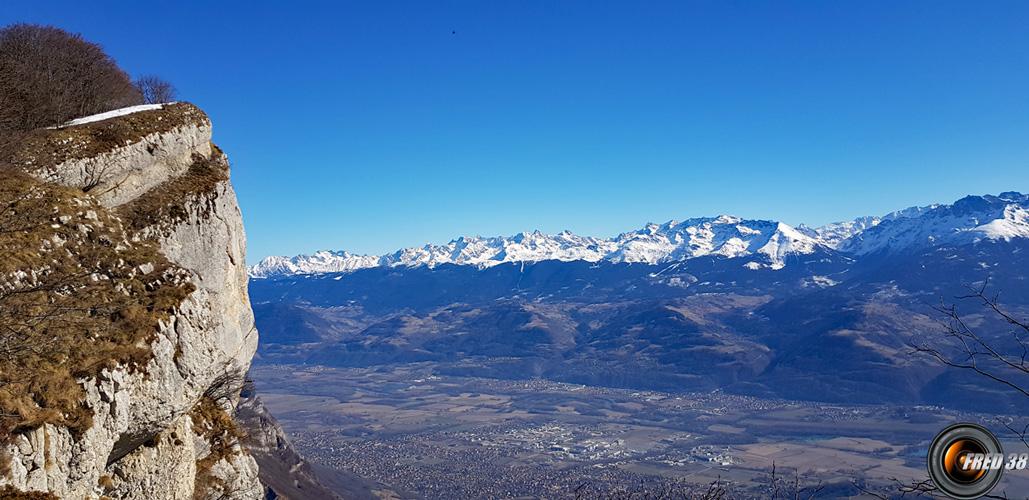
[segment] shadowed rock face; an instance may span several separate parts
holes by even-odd
[[[246,434],[245,445],[259,465],[261,482],[266,487],[266,499],[307,500],[362,500],[413,498],[409,495],[402,495],[388,486],[339,469],[310,463],[301,457],[291,444],[276,418],[271,415],[259,397],[250,387],[243,391],[237,408],[236,419]]]
[[[267,496],[273,498],[340,500],[339,496],[321,484],[309,464],[301,458],[293,448],[276,420],[268,411],[257,395],[252,393],[245,393],[238,406],[236,416],[247,435],[246,446],[259,465],[261,482],[267,487]]]
[[[126,222],[134,238],[154,241],[167,260],[186,271],[194,290],[159,329],[150,349],[153,355],[143,370],[107,369],[97,378],[81,381],[86,390],[85,404],[93,411],[93,425],[78,437],[65,428],[48,424],[17,436],[3,450],[11,459],[10,469],[0,482],[25,491],[48,491],[62,498],[183,498],[204,497],[207,491],[194,491],[199,486],[230,498],[262,498],[255,460],[237,443],[214,463],[202,460],[212,452],[211,444],[202,439],[191,412],[205,396],[216,400],[222,411],[232,412],[237,398],[232,386],[243,379],[258,342],[248,295],[245,263],[245,238],[240,211],[228,175],[228,159],[211,143],[211,121],[195,106],[182,103],[93,123],[56,130],[37,131],[14,158],[16,166],[38,179],[80,189]],[[201,472],[207,480],[202,484],[196,480]]]

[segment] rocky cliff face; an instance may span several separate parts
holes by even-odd
[[[268,411],[258,396],[251,391],[245,391],[239,404],[236,416],[246,433],[245,443],[248,449],[260,466],[261,480],[267,489],[267,498],[342,500],[339,495],[322,485],[311,465],[302,458],[292,446],[277,421]],[[351,493],[347,498],[375,498],[370,494],[360,496]]]
[[[247,291],[244,233],[240,211],[229,179],[227,158],[211,143],[211,123],[204,113],[190,104],[180,103],[105,120],[35,133],[9,162],[36,179],[73,188],[100,205],[121,222],[132,240],[152,242],[169,262],[184,271],[192,292],[163,320],[149,344],[150,356],[137,368],[116,364],[79,380],[86,393],[82,405],[92,413],[92,424],[82,432],[51,422],[11,435],[0,451],[8,465],[0,470],[0,488],[48,492],[60,498],[262,498],[257,464],[238,440],[240,436],[229,417],[237,404],[239,389],[258,343]]]

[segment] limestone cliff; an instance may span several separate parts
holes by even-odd
[[[237,419],[246,432],[245,444],[259,465],[261,481],[267,487],[267,498],[281,499],[340,500],[340,496],[323,485],[310,464],[300,457],[289,441],[277,421],[267,410],[258,396],[251,390],[245,390],[237,410]],[[348,492],[347,499],[374,498],[371,494],[359,495]]]
[[[142,499],[233,498],[263,498],[257,464],[240,442],[242,437],[228,416],[234,412],[240,387],[258,342],[247,291],[244,233],[240,211],[229,179],[227,157],[211,143],[211,124],[206,115],[192,104],[178,103],[81,125],[34,132],[7,161],[15,168],[48,185],[61,185],[72,192],[73,206],[96,206],[78,213],[88,220],[107,220],[105,228],[118,224],[128,240],[111,246],[151,245],[183,278],[188,293],[139,344],[147,351],[136,366],[118,360],[91,372],[77,370],[86,424],[77,429],[60,415],[15,427],[0,449],[0,489],[48,492],[59,498],[138,498]],[[154,264],[145,263],[133,268],[134,276],[153,274]],[[75,214],[54,216],[54,228],[74,218]],[[77,226],[86,234],[103,224]]]

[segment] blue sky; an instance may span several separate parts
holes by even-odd
[[[247,227],[251,263],[268,254],[293,254],[326,248],[378,253],[467,234],[497,235],[535,229],[608,236],[652,222],[723,213],[817,224],[982,193],[1029,188],[1029,2],[600,2],[596,1],[442,2],[107,2],[6,0],[0,12],[0,22],[52,23],[102,44],[130,74],[157,73],[176,84],[182,98],[199,104],[214,120],[216,142],[228,152]]]

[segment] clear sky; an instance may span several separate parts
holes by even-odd
[[[200,105],[215,121],[215,140],[229,154],[248,232],[251,263],[268,254],[294,254],[328,248],[374,254],[468,234],[497,235],[535,229],[610,236],[646,223],[722,213],[816,224],[978,194],[1029,188],[1029,2],[765,2],[435,1],[297,2],[112,2],[4,0],[0,20],[54,24],[101,43],[130,74],[157,73],[176,84],[182,98]]]

